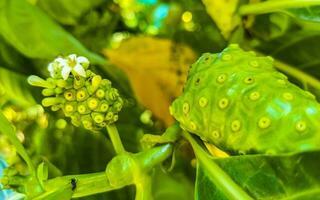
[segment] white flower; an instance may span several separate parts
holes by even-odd
[[[53,61],[54,62],[49,63],[48,67],[48,71],[49,71],[51,77],[56,78],[60,78],[61,76],[61,71],[63,66],[57,61],[58,58]]]
[[[57,58],[56,60],[62,67],[61,74],[63,79],[66,80],[71,72],[74,76],[79,75],[85,77],[86,77],[86,73],[84,68],[88,67],[89,65],[89,60],[86,58],[82,56],[77,57],[76,54],[70,54],[66,59],[64,58]]]

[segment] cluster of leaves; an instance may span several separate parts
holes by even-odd
[[[26,80],[30,73],[48,77],[47,64],[59,55],[67,55],[73,53],[87,57],[93,65],[93,71],[105,78],[110,79],[129,103],[120,115],[117,124],[123,143],[128,151],[137,152],[143,150],[140,140],[145,133],[160,133],[175,120],[170,117],[168,107],[174,98],[180,95],[188,70],[188,66],[203,52],[219,52],[229,43],[239,43],[242,48],[273,56],[277,68],[290,76],[291,80],[320,97],[320,73],[317,67],[320,62],[319,37],[320,1],[288,0],[179,0],[175,1],[155,0],[129,0],[105,1],[101,0],[83,1],[61,0],[0,0],[0,109],[16,128],[15,132],[31,157],[34,164],[45,160],[49,165],[50,176],[54,177],[66,174],[77,174],[102,171],[115,154],[109,141],[105,138],[103,129],[99,134],[91,133],[81,128],[76,128],[59,113],[45,112],[35,104],[41,101],[40,90],[31,89]],[[163,173],[159,167],[154,170],[152,183],[154,199],[193,199],[194,193],[197,199],[231,199],[233,195],[225,184],[230,178],[252,197],[259,199],[285,198],[298,199],[311,199],[319,193],[319,184],[317,166],[319,152],[303,153],[297,155],[271,156],[262,155],[248,156],[238,156],[211,159],[206,151],[187,135],[198,159],[197,175],[190,162],[194,155],[187,144],[177,149],[175,168],[169,173]],[[15,153],[15,149],[2,132],[6,131],[1,126],[0,149],[1,155],[22,174],[27,174],[26,166]],[[123,189],[84,198],[88,199],[133,199],[134,189],[130,186]],[[222,169],[220,179],[214,176],[214,169]],[[222,155],[213,148],[213,154]],[[192,189],[195,182],[196,188]]]

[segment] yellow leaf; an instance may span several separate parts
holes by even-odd
[[[238,4],[238,0],[202,0],[202,1],[206,8],[207,12],[210,16],[213,19],[220,30],[224,38],[228,39],[231,33],[240,23],[240,17],[235,14]]]
[[[170,125],[173,121],[173,119],[169,113],[169,106],[172,100],[180,94],[187,75],[188,68],[196,59],[196,55],[190,48],[185,45],[176,43],[168,39],[162,39],[145,36],[141,36],[139,37],[132,37],[122,42],[119,48],[115,49],[108,49],[104,50],[104,54],[109,58],[111,62],[123,70],[128,76],[136,96],[139,102],[152,111],[155,116],[164,122],[166,126]]]

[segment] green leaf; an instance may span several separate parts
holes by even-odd
[[[34,58],[47,59],[51,60],[61,54],[67,54],[74,53],[90,58],[88,59],[93,63],[105,64],[105,60],[101,57],[89,51],[78,41],[70,34],[63,29],[53,21],[38,8],[30,4],[24,0],[4,0],[0,2],[0,32],[6,41],[27,57]]]
[[[254,14],[254,15],[267,13],[276,12],[283,12],[289,9],[307,9],[312,6],[319,6],[320,4],[320,0],[268,0],[258,3],[253,3],[245,5],[242,5],[239,9],[239,14],[242,15],[247,15]]]
[[[319,151],[316,152],[309,152],[292,155],[273,156],[261,155],[256,155],[236,156],[220,159],[213,159],[224,171],[230,175],[232,179],[248,192],[254,199],[301,199],[308,200],[315,199],[320,195],[319,178],[320,174],[319,169],[320,163],[319,159],[320,153]],[[196,194],[197,199],[227,199],[225,195],[221,191],[218,185],[214,184],[210,179],[207,171],[204,166],[199,163],[197,171]]]
[[[319,45],[320,31],[307,31],[301,30],[303,31],[294,31],[281,37],[266,43],[263,43],[258,47],[273,56],[287,62],[287,63],[297,65],[301,67],[302,69],[310,67],[315,65],[320,62],[319,53]],[[313,74],[320,78],[320,72],[315,70]]]
[[[65,55],[73,53],[87,57],[91,63],[96,64],[104,65],[103,68],[114,80],[121,81],[121,88],[129,88],[125,83],[123,74],[113,66],[110,66],[104,58],[96,54],[91,52],[79,42],[79,41],[57,24],[42,11],[37,7],[28,3],[26,0],[4,0],[0,2],[0,33],[5,39],[9,43],[21,53],[29,58],[38,59],[52,60],[59,55]]]
[[[316,22],[320,22],[320,6],[312,6],[314,7],[310,7],[295,9],[289,9],[285,12],[288,14],[293,17],[297,17],[296,18],[308,21]]]
[[[88,12],[81,16],[76,25],[69,28],[70,32],[84,44],[88,48],[93,51],[97,52],[101,52],[102,49],[106,47],[106,43],[107,45],[111,41],[111,37],[117,27],[120,18],[119,13],[113,11],[108,7],[112,6],[105,5],[113,2],[105,2],[101,6],[100,4],[98,8],[92,9]]]
[[[69,25],[73,25],[77,24],[78,18],[86,12],[91,9],[103,2],[102,0],[78,1],[66,0],[39,0],[35,3],[41,8],[49,15],[59,22],[63,24]]]
[[[9,99],[15,103],[23,107],[29,107],[34,105],[37,104],[34,98],[31,93],[32,89],[27,83],[26,77],[17,73],[8,70],[0,67],[0,89],[3,93],[4,91],[5,98]]]
[[[282,36],[278,38],[267,42],[263,42],[258,46],[256,48],[264,53],[292,66],[292,69],[297,69],[311,75],[315,78],[319,79],[320,79],[320,71],[318,70],[318,66],[320,62],[320,50],[318,47],[320,44],[320,31],[300,30],[302,31],[293,31]],[[314,79],[312,86],[316,89],[314,92],[319,91],[320,82]],[[302,81],[306,80],[298,73],[290,74],[296,79]]]
[[[57,186],[55,189],[55,190],[46,191],[46,192],[40,195],[35,198],[32,199],[35,200],[70,200],[72,197],[73,193],[71,181],[68,181],[68,182],[64,184],[66,185],[60,186],[58,188],[58,184]]]
[[[276,38],[283,35],[287,32],[290,27],[291,22],[289,17],[286,15],[282,13],[274,13],[270,14],[260,15],[254,17],[254,20],[253,24],[248,27],[249,32],[257,38],[265,40],[268,40]]]
[[[183,132],[183,136],[189,141],[194,151],[199,165],[203,166],[203,167],[206,171],[208,176],[207,176],[210,180],[212,182],[217,185],[219,185],[219,189],[220,189],[227,199],[234,200],[242,199],[243,200],[250,200],[252,199],[238,184],[234,182],[231,177],[212,160],[210,155],[205,151],[202,148],[193,138],[189,133],[185,132]],[[197,187],[196,189],[196,198],[197,196]]]
[[[192,18],[193,22],[198,28],[191,32],[185,29],[180,28],[176,29],[172,29],[172,26],[168,26],[167,29],[174,32],[173,39],[179,43],[184,43],[190,46],[194,50],[199,53],[210,52],[217,52],[222,50],[226,46],[226,41],[222,35],[221,36],[221,31],[216,25],[210,16],[207,14],[205,5],[200,1],[196,1],[190,0],[186,3],[184,0],[180,0],[183,4],[184,9],[192,11]],[[171,38],[172,36],[168,35],[167,37]]]
[[[44,181],[48,179],[48,165],[44,162],[43,162],[39,164],[37,168],[37,174],[38,180],[39,180],[42,187],[45,185],[43,185],[43,181]]]
[[[15,147],[20,156],[25,160],[28,166],[30,171],[29,172],[34,176],[32,177],[36,177],[36,172],[33,164],[29,156],[23,146],[18,139],[16,135],[16,133],[13,127],[3,114],[4,113],[0,112],[0,131],[1,133],[6,135],[10,141]]]
[[[299,25],[304,28],[315,31],[315,30],[319,30],[320,14],[320,0],[271,0],[258,3],[253,3],[240,6],[239,13],[241,15],[247,15],[247,27],[250,27],[250,33],[254,33],[256,37],[261,38],[265,40],[274,38],[281,35],[290,28],[293,30],[297,28],[296,25]],[[291,16],[297,20],[289,20],[293,18],[288,17]],[[250,24],[253,22],[254,20],[254,24]]]
[[[194,195],[193,184],[185,175],[178,172],[169,174],[164,172],[159,168],[156,168],[154,173],[152,177],[152,184],[153,198],[156,200],[164,200],[162,199],[171,200],[181,199],[186,200],[190,200],[194,199]]]
[[[23,56],[15,49],[7,43],[1,35],[0,36],[0,66],[2,66],[11,70],[18,71],[16,72],[30,73],[30,69],[27,68],[29,67],[20,67],[23,66],[28,66],[30,65],[30,61]]]

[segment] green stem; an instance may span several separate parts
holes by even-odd
[[[252,200],[252,199],[240,186],[235,183],[229,175],[216,164],[191,136],[190,134],[184,131],[183,136],[189,141],[193,148],[195,153],[198,160],[209,173],[208,174],[216,186],[226,195],[228,199],[233,200]]]
[[[142,152],[135,155],[135,158],[139,167],[139,172],[137,172],[138,176],[137,175],[135,179],[136,191],[136,195],[135,200],[151,200],[153,199],[152,194],[152,187],[151,178],[148,174],[154,167],[155,166],[161,163],[165,160],[172,155],[172,153],[173,149],[172,144],[166,144],[161,146],[155,147],[145,152]]]
[[[151,200],[153,199],[152,190],[152,185],[150,176],[146,175],[141,175],[144,177],[142,178],[141,178],[139,183],[136,184],[136,191],[135,200]]]
[[[177,141],[181,134],[181,129],[179,123],[175,123],[166,129],[164,133],[162,135],[146,134],[143,137],[140,141],[142,144],[143,145],[147,147],[152,147],[157,144],[162,144],[173,143]]]
[[[309,197],[316,196],[318,195],[320,191],[318,187],[314,188],[316,189],[306,190],[307,191],[297,193],[293,195],[291,195],[288,197],[282,198],[282,200],[289,200],[304,199],[309,196]]]
[[[148,150],[144,152],[142,152],[135,154],[135,158],[141,170],[143,170],[143,172],[148,172],[156,165],[160,164],[171,156],[173,151],[173,147],[172,144],[163,144],[165,145],[158,146]]]
[[[121,140],[117,129],[115,125],[113,124],[111,124],[106,127],[110,138],[113,145],[116,153],[118,154],[122,154],[122,153],[126,152],[123,145]]]
[[[115,166],[110,167],[117,170],[113,171],[117,174],[111,174],[115,180],[110,179],[110,176],[108,176],[108,172],[102,172],[86,174],[75,175],[71,175],[53,178],[48,180],[44,182],[45,193],[42,193],[39,198],[48,196],[51,194],[58,193],[60,189],[66,186],[72,188],[71,182],[72,178],[76,180],[76,186],[73,192],[72,198],[77,198],[96,194],[113,190],[119,189],[127,185],[133,184],[134,183],[121,182],[125,179],[124,175],[132,176],[132,175],[136,176],[134,184],[136,184],[137,189],[136,196],[136,200],[147,200],[152,199],[151,180],[149,174],[150,169],[159,164],[169,157],[172,152],[172,144],[166,144],[151,149],[147,151],[136,154],[124,153],[114,158],[124,159],[127,160],[126,156],[124,155],[133,156],[136,161],[138,165],[139,169],[137,170],[129,168],[133,166],[121,166],[122,164],[126,164],[126,162],[112,162],[108,163],[108,166],[113,165]],[[116,178],[120,179],[121,184],[110,184],[113,182],[117,182]],[[119,169],[126,169],[121,172],[119,172]],[[127,169],[130,173],[124,173]],[[123,173],[125,174],[118,174]]]
[[[312,6],[320,5],[320,0],[276,0],[272,1],[266,1],[264,2],[251,4],[243,5],[239,8],[239,14],[242,15],[258,14],[262,14],[274,12],[283,9],[298,8]]]
[[[61,187],[67,184],[70,184],[71,179],[76,179],[76,188],[73,193],[72,198],[76,198],[93,195],[96,194],[105,192],[118,189],[117,187],[111,186],[105,173],[106,172],[100,172],[98,173],[85,174],[77,175],[71,175],[54,178],[47,181],[44,184],[46,190],[49,194],[53,189],[54,191],[57,187]]]

